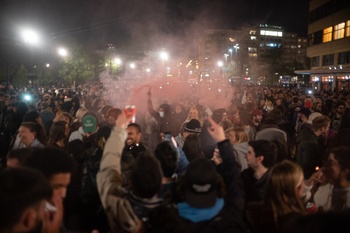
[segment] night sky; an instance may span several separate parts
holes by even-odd
[[[5,0],[0,0],[1,32],[1,41],[18,38],[18,30],[23,25],[33,26],[35,28],[39,28],[42,34],[46,35],[48,40],[60,43],[71,38],[90,46],[97,48],[104,46],[108,43],[112,43],[121,48],[128,48],[147,49],[159,46],[165,47],[171,44],[176,47],[189,43],[199,36],[204,29],[238,29],[244,25],[256,25],[262,23],[267,23],[284,27],[288,32],[296,32],[303,36],[307,36],[307,22],[308,0],[291,0],[287,1],[275,0],[126,0]]]

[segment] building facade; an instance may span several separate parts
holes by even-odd
[[[311,59],[311,69],[307,70],[298,70],[294,73],[310,75],[310,81],[315,89],[324,90],[326,89],[349,90],[350,64],[350,0],[311,0],[309,6],[308,40],[307,56]]]
[[[227,78],[233,78],[258,81],[262,81],[268,76],[276,80],[279,76],[287,75],[292,76],[294,70],[289,73],[280,69],[282,65],[293,67],[297,64],[302,64],[303,69],[307,63],[306,58],[307,38],[298,36],[296,33],[286,32],[282,27],[263,24],[255,27],[242,27],[241,30],[205,30],[200,40],[199,47],[199,65],[203,74],[208,75],[222,75],[222,72],[230,77]]]

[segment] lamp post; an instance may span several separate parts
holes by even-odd
[[[65,57],[68,55],[68,51],[64,48],[58,48],[57,51],[58,55],[59,55],[64,58]]]
[[[160,73],[164,74],[164,66],[165,60],[166,62],[169,58],[169,56],[167,52],[165,51],[161,51],[159,54],[160,58],[162,61],[162,72]]]
[[[227,58],[229,55],[228,54],[224,54],[225,59],[226,63],[227,66]]]
[[[32,87],[34,86],[33,80],[37,77],[34,71],[34,70],[36,67],[33,63],[33,52],[32,47],[40,45],[41,41],[41,40],[40,36],[38,32],[34,30],[29,28],[24,28],[20,33],[24,43],[30,46],[30,63],[29,68],[30,66],[28,77],[31,81]]]
[[[222,78],[222,68],[224,64],[222,61],[218,61],[217,64],[218,68],[219,66],[220,75]]]
[[[238,51],[239,47],[240,49],[239,44],[235,44],[237,45],[233,46],[235,50],[236,57],[237,57]]]
[[[232,62],[232,53],[233,51],[231,47],[228,51],[230,52],[230,57]]]

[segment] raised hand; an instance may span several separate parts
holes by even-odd
[[[218,125],[211,117],[208,117],[208,122],[209,120],[210,126],[208,127],[208,131],[211,136],[218,142],[224,141],[226,139],[224,131],[222,126]]]
[[[59,233],[63,219],[63,200],[59,197],[55,197],[57,198],[53,198],[53,203],[56,208],[56,211],[45,211],[45,213],[43,217],[43,225],[42,232],[45,233]]]
[[[122,112],[118,117],[115,123],[115,125],[116,127],[125,129],[132,119],[133,116],[131,116],[127,117],[125,113],[126,112]]]

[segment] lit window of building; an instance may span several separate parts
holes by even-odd
[[[260,35],[269,36],[271,36],[282,37],[283,35],[282,31],[274,31],[264,30],[260,30]]]
[[[248,47],[248,52],[257,52],[257,48],[253,47]]]
[[[350,20],[346,21],[345,36],[348,37],[350,36]]]
[[[257,58],[257,53],[248,53],[249,57]]]
[[[335,40],[339,39],[344,38],[345,32],[345,24],[344,22],[339,24],[338,24],[334,26],[334,40]]]
[[[257,40],[256,36],[251,36],[250,39],[253,40]]]
[[[256,31],[254,30],[250,30],[249,33],[251,35],[256,35]]]
[[[326,42],[332,41],[332,34],[333,28],[331,27],[329,27],[323,30],[323,40],[324,44]]]

